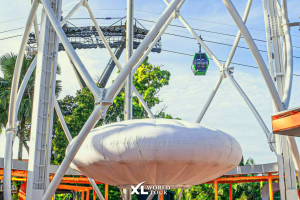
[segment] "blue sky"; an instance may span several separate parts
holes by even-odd
[[[192,58],[188,56],[169,53],[163,51],[159,54],[151,53],[149,57],[151,63],[155,65],[163,65],[163,69],[171,71],[171,78],[170,85],[162,89],[159,95],[163,102],[152,110],[157,112],[163,105],[167,106],[166,112],[187,121],[194,122],[199,114],[219,75],[219,68],[212,62],[206,77],[193,76],[190,69]],[[276,161],[274,154],[270,151],[264,134],[251,112],[232,85],[225,79],[201,124],[222,130],[236,138],[242,146],[244,156],[254,158],[257,163],[267,163]],[[192,0],[186,0],[181,10],[182,15],[192,27],[203,30],[235,35],[238,30],[221,0],[200,1]],[[249,68],[231,64],[235,69],[234,76],[258,110],[268,127],[271,128],[270,118],[272,111],[271,99],[262,77],[258,69]],[[5,6],[0,7],[0,32],[24,26],[29,10],[29,1],[19,0],[15,1],[7,1]],[[109,59],[106,49],[76,50],[86,67],[93,77],[99,76]],[[125,17],[126,1],[116,0],[89,0],[90,5],[96,17]],[[141,0],[135,0],[135,17],[139,19],[152,20],[156,21],[166,6],[162,0],[145,1]],[[59,62],[62,68],[62,74],[57,78],[62,80],[63,90],[60,99],[69,94],[73,95],[79,87],[65,52],[59,52]],[[250,13],[247,24],[253,38],[265,40],[264,23],[261,0],[254,0]],[[198,51],[197,41],[168,35],[162,35],[162,49],[192,54]],[[21,36],[6,40],[0,40],[0,55],[9,52],[18,52]],[[249,50],[238,48],[232,62],[257,66]],[[206,40],[230,44],[234,42],[234,37],[200,31],[195,31]],[[231,47],[210,43],[206,43],[209,47],[220,60],[226,60],[230,51]],[[295,0],[288,0],[290,22],[299,21],[299,2]],[[299,106],[300,93],[299,89],[300,77],[294,77],[292,101],[290,107]],[[190,37],[189,31],[173,26],[168,28],[166,32]],[[63,16],[79,1],[70,0],[63,0]],[[246,0],[233,0],[234,5],[242,15],[247,4]],[[300,46],[300,35],[298,27],[293,27],[292,32],[294,46]],[[16,35],[22,34],[22,29],[0,34],[0,39]],[[71,22],[77,26],[92,25],[90,20],[72,20]],[[300,59],[294,58],[294,73],[300,74]],[[73,17],[89,17],[83,7]],[[110,25],[114,20],[99,20],[99,25]],[[266,43],[257,41],[258,48],[266,51]],[[147,28],[151,28],[154,23],[139,21]],[[300,57],[300,48],[294,48],[294,55]],[[0,147],[4,147],[4,136],[0,136]],[[125,53],[120,59],[123,66],[125,62]],[[178,25],[183,25],[176,19],[171,24]],[[246,47],[246,42],[242,39],[239,45]],[[0,156],[3,157],[3,148],[0,148]],[[267,54],[262,52],[263,56],[266,62]],[[116,72],[111,79],[115,78]]]

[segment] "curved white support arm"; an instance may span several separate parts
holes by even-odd
[[[293,76],[293,52],[292,41],[291,37],[288,17],[287,13],[286,2],[285,0],[281,0],[282,14],[283,29],[284,33],[285,60],[286,64],[285,69],[285,80],[284,95],[282,99],[283,102],[286,109],[290,106],[289,105],[291,95]]]
[[[34,0],[32,4],[30,12],[26,23],[21,44],[15,65],[11,89],[8,116],[6,145],[4,159],[5,164],[4,171],[4,200],[11,200],[11,169],[12,155],[12,151],[13,139],[16,133],[16,122],[17,110],[15,104],[17,97],[18,88],[21,71],[23,61],[26,47],[29,35],[35,16],[37,10],[39,5],[38,0]]]
[[[37,56],[36,56],[27,70],[27,71],[23,79],[18,91],[17,96],[16,105],[15,103],[16,111],[18,112],[21,101],[27,85],[30,78],[36,66],[37,62]],[[17,120],[17,114],[15,117],[15,120]]]

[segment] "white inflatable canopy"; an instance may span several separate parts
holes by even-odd
[[[238,142],[231,136],[221,131],[205,127],[198,124],[178,120],[160,119],[144,119],[140,120],[131,120],[102,126],[93,130],[87,137],[73,161],[71,167],[79,171],[85,175],[101,182],[116,186],[125,187],[138,184],[145,181],[144,185],[166,185],[174,188],[200,184],[221,176],[235,168],[239,163],[242,157],[242,151]],[[74,143],[75,138],[69,145],[70,146]]]

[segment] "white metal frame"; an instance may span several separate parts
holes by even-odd
[[[295,169],[299,171],[300,165],[300,159],[297,146],[293,137],[280,136],[276,136],[276,148],[272,142],[272,135],[252,103],[232,75],[233,71],[229,66],[236,51],[237,46],[242,35],[247,43],[257,63],[267,85],[272,98],[275,111],[281,111],[288,108],[291,92],[293,68],[293,55],[291,37],[289,29],[293,24],[288,22],[286,0],[281,0],[281,5],[275,0],[262,0],[264,9],[269,63],[269,71],[252,37],[245,24],[252,4],[252,0],[248,0],[247,6],[242,19],[230,0],[222,0],[235,22],[239,30],[230,53],[226,62],[222,64],[209,48],[200,38],[180,13],[180,9],[185,0],[162,0],[166,3],[167,7],[141,43],[135,52],[133,52],[132,44],[133,30],[133,0],[127,0],[127,25],[126,39],[127,61],[124,67],[122,67],[105,38],[96,20],[87,0],[81,0],[75,6],[61,22],[54,13],[48,0],[32,0],[31,10],[25,27],[21,45],[15,67],[14,77],[12,83],[8,123],[5,130],[7,137],[5,151],[4,184],[4,195],[5,200],[11,200],[11,175],[12,144],[16,133],[17,121],[16,117],[24,90],[40,56],[40,52],[36,57],[29,68],[19,89],[18,87],[20,76],[22,61],[30,30],[33,25],[37,37],[39,34],[37,23],[36,12],[40,2],[64,48],[74,66],[93,95],[95,100],[95,108],[87,121],[76,138],[74,143],[66,155],[51,183],[46,190],[42,200],[50,200],[54,194],[61,180],[80,147],[87,135],[99,120],[105,117],[107,109],[126,82],[125,119],[132,119],[132,93],[133,91],[147,112],[150,118],[154,118],[153,114],[137,90],[132,83],[132,75],[138,68],[173,20],[178,18],[212,59],[220,69],[220,75],[216,84],[196,122],[200,123],[224,78],[228,78],[242,97],[256,118],[267,138],[269,144],[271,148],[277,155],[279,165],[280,183],[282,194],[282,199],[296,199],[295,195]],[[107,88],[98,88],[61,28],[81,6],[85,7],[94,25],[110,56],[117,66],[120,72],[111,87]],[[269,27],[268,18],[268,6],[270,11],[276,11],[274,18],[280,15],[281,23],[274,29],[282,29],[283,34],[282,37],[277,37],[275,43],[270,41],[269,29],[273,30],[273,27]],[[54,98],[54,106],[68,140],[71,141],[72,137],[65,122],[56,99]],[[272,52],[273,50],[271,44],[276,45],[284,45],[276,52],[277,56],[273,63]],[[89,179],[97,194],[100,199],[104,199],[94,180]],[[281,78],[276,88],[273,79],[274,75]],[[284,168],[286,172],[285,179],[283,177],[283,172]],[[38,36],[37,43],[41,43]],[[273,66],[275,62],[275,72]],[[180,192],[182,196],[183,188]],[[126,199],[131,199],[129,195]],[[292,159],[293,162],[288,161]]]

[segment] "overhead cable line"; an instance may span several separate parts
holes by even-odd
[[[198,21],[202,21],[210,23],[218,24],[223,25],[236,27],[236,25],[232,24],[218,22],[214,21],[210,21],[201,19],[198,19],[186,17],[184,18],[187,19]],[[135,11],[141,12],[154,14],[161,15],[161,13],[151,12],[152,11],[136,10],[135,8]],[[263,29],[254,28],[248,27],[248,29],[250,29],[258,31],[265,32],[265,30]],[[296,35],[292,35],[292,36],[299,37],[300,37],[300,36]]]
[[[174,51],[165,49],[162,49],[162,51],[163,51],[176,54],[188,56],[192,56],[190,57],[194,56],[194,55],[186,53]],[[231,64],[238,65],[250,68],[259,69],[259,67],[250,65],[243,64],[234,62],[231,62]],[[300,74],[292,74],[295,76],[300,76]],[[220,61],[225,63],[227,61],[220,60]],[[212,60],[211,58],[208,59]]]
[[[21,35],[14,35],[16,36],[12,36],[4,38],[0,38],[0,40],[5,40],[13,38],[23,36]]]

